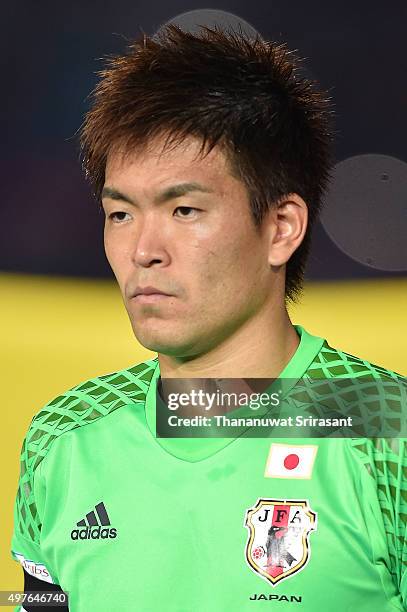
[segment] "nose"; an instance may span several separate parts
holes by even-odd
[[[132,261],[137,266],[146,267],[150,267],[157,264],[163,266],[168,264],[169,260],[169,254],[164,244],[163,227],[162,223],[155,214],[146,214],[138,230],[132,255]]]

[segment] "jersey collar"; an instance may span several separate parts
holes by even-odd
[[[160,374],[160,369],[158,359],[157,364],[152,376],[146,396],[145,407],[145,414],[148,427],[155,440],[162,448],[166,452],[181,460],[192,462],[200,461],[212,456],[236,440],[232,438],[156,438],[156,392]],[[300,340],[299,347],[278,377],[289,383],[289,387],[285,386],[287,392],[306,372],[320,351],[325,341],[322,337],[311,335],[301,325],[294,325]],[[273,389],[273,384],[268,391]]]

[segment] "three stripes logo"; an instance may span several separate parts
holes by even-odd
[[[95,509],[86,514],[85,518],[76,523],[79,529],[73,529],[71,532],[71,539],[76,540],[99,539],[116,538],[118,529],[110,527],[111,524],[104,503],[100,502],[95,507]]]

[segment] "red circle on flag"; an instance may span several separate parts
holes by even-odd
[[[290,454],[285,457],[284,462],[284,467],[289,470],[295,469],[298,466],[299,462],[299,458],[297,454]]]

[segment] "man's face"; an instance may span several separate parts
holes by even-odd
[[[147,150],[124,159],[117,151],[109,156],[106,168],[105,189],[115,190],[132,203],[111,195],[101,196],[106,217],[104,236],[106,255],[119,284],[135,336],[143,346],[158,353],[188,358],[206,353],[232,335],[264,306],[272,294],[273,282],[268,259],[269,234],[255,228],[250,213],[249,201],[245,186],[230,174],[225,155],[217,146],[204,158],[196,158],[200,143],[191,137],[180,146],[160,156],[164,140],[158,140]],[[170,187],[192,182],[205,191],[195,190],[158,197]],[[151,286],[170,295],[133,297],[137,286]]]

